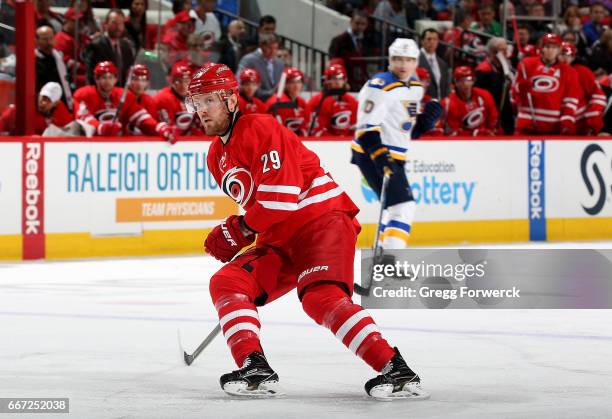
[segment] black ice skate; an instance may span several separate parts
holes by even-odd
[[[365,387],[366,392],[372,397],[378,400],[389,401],[396,399],[408,399],[417,400],[426,399],[430,397],[428,393],[421,389],[419,376],[408,367],[397,348],[394,348],[396,353],[394,357],[388,362],[378,376],[366,382]]]
[[[258,352],[252,352],[245,360],[241,368],[230,373],[225,374],[220,377],[220,383],[223,390],[227,393],[234,396],[267,397],[278,396],[282,394],[277,373],[272,370],[263,354]]]

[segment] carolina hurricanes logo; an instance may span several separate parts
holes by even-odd
[[[285,122],[285,126],[289,129],[298,134],[300,133],[300,129],[303,123],[304,119],[305,118],[286,118]]]
[[[248,202],[252,194],[253,188],[253,181],[250,172],[242,168],[234,167],[224,174],[222,181],[222,190],[238,204],[244,207]]]
[[[104,109],[97,112],[94,115],[97,120],[101,122],[111,122],[113,119],[115,115],[116,111],[117,110],[113,108],[111,109]]]
[[[190,127],[193,120],[193,114],[186,112],[179,112],[175,113],[175,126],[179,128],[179,129],[186,130]]]
[[[331,118],[331,124],[334,128],[343,129],[349,128],[350,123],[351,111],[349,110],[344,110],[346,111],[341,111],[334,114]]]
[[[479,107],[467,113],[463,119],[463,123],[465,127],[472,128],[478,128],[483,124],[484,120],[484,108]]]
[[[556,78],[551,76],[541,75],[542,76],[537,76],[532,79],[532,84],[534,91],[546,93],[547,92],[554,92],[559,88],[560,84],[559,80]]]

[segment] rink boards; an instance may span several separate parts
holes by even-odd
[[[209,142],[189,140],[170,146],[160,141],[82,141],[34,137],[21,139],[0,138],[0,259],[23,259],[194,253],[201,251],[203,237],[218,221],[240,210],[218,187],[206,165]],[[405,168],[418,206],[411,241],[417,245],[565,240],[603,240],[612,238],[612,140],[602,137],[577,139],[511,139],[419,140],[411,144]],[[362,179],[358,169],[350,163],[350,140],[341,139],[329,141],[305,141],[306,145],[317,153],[325,166],[361,209],[359,219],[364,227],[358,243],[363,247],[371,245],[379,209],[375,195]]]

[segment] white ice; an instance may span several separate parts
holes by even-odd
[[[410,365],[421,375],[424,387],[433,394],[430,401],[382,403],[367,399],[362,384],[376,374],[345,348],[326,330],[316,325],[302,311],[294,292],[260,310],[262,340],[268,359],[279,374],[287,396],[273,400],[235,400],[224,394],[217,383],[220,375],[236,368],[220,335],[189,368],[183,364],[178,353],[177,332],[180,328],[185,345],[191,352],[215,325],[216,315],[208,293],[208,279],[220,265],[208,256],[188,257],[124,259],[0,264],[0,397],[70,397],[70,417],[79,418],[292,418],[311,417],[381,418],[390,417],[539,418],[612,417],[612,310],[371,310],[388,341],[399,347]]]

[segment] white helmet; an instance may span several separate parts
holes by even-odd
[[[396,38],[393,42],[389,47],[389,58],[394,57],[406,57],[418,59],[419,55],[419,49],[416,43],[413,39],[400,38]]]

